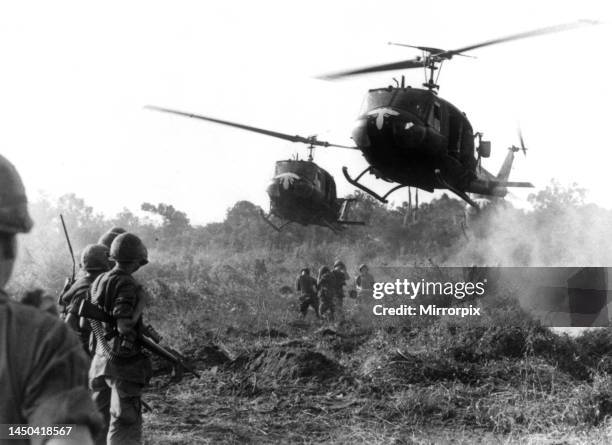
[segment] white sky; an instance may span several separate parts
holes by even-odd
[[[367,88],[387,86],[398,72],[382,73],[334,82],[317,81],[314,76],[343,69],[407,59],[419,54],[415,50],[387,46],[388,40],[450,49],[508,34],[581,19],[596,19],[606,24],[486,48],[470,53],[478,59],[455,58],[442,70],[440,95],[466,112],[475,130],[483,131],[493,144],[493,156],[482,165],[496,173],[509,145],[517,143],[516,130],[519,121],[529,150],[527,159],[518,156],[511,179],[530,181],[543,188],[552,177],[577,182],[588,189],[590,200],[611,208],[610,81],[612,77],[609,44],[612,40],[611,7],[607,1],[460,1],[411,2],[405,1],[147,1],[16,1],[0,3],[0,152],[13,161],[22,174],[32,200],[40,191],[55,197],[73,191],[98,210],[113,215],[124,207],[137,210],[143,201],[171,203],[199,223],[222,219],[227,208],[241,198],[269,208],[264,190],[276,160],[306,151],[298,145],[207,123],[144,110],[143,105],[151,104],[206,114],[294,134],[318,134],[321,139],[348,145],[352,124]],[[336,149],[318,149],[315,160],[335,175],[341,195],[354,190],[340,174],[343,164],[355,175],[367,165],[358,152]],[[418,86],[424,77],[421,70],[405,71],[409,85]],[[370,182],[380,192],[389,184]],[[405,199],[405,191],[393,196],[398,203]],[[514,195],[523,199],[528,194],[518,190]]]

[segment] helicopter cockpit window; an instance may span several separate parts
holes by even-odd
[[[398,91],[395,96],[392,102],[392,107],[414,113],[418,116],[423,118],[426,114],[427,109],[430,102],[429,97],[426,96],[422,97],[414,90],[408,92]]]
[[[370,90],[364,99],[359,114],[362,115],[373,109],[383,107],[390,106],[394,95],[394,91],[387,89],[381,89],[379,90]]]
[[[432,105],[430,116],[429,123],[436,131],[440,131],[441,127],[441,110],[440,105],[438,102],[434,102],[433,107]]]
[[[425,116],[430,103],[429,93],[419,94],[419,90],[412,90],[408,91],[395,89],[377,89],[375,90],[370,90],[364,100],[360,111],[360,115],[366,114],[370,110],[383,107],[392,107],[411,112],[420,117]]]
[[[313,181],[317,172],[316,168],[313,164],[303,161],[288,160],[286,161],[280,161],[276,163],[275,175],[286,173],[292,173],[297,175],[303,178],[308,180]]]

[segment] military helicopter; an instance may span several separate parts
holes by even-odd
[[[298,142],[308,144],[308,156],[307,160],[294,159],[282,160],[276,162],[274,175],[266,190],[270,200],[270,211],[268,215],[261,211],[261,216],[270,226],[279,232],[290,223],[298,223],[302,225],[317,225],[326,227],[335,232],[339,232],[349,225],[364,225],[363,221],[352,221],[347,219],[350,211],[350,204],[356,200],[337,197],[335,180],[332,175],[315,163],[313,159],[313,152],[316,146],[329,147],[352,148],[318,140],[316,136],[305,137],[297,135],[290,135],[203,116],[155,106],[144,107],[154,110],[212,122],[266,135],[293,142]],[[281,224],[274,223],[273,218],[281,219]]]
[[[470,197],[469,193],[485,196],[504,197],[508,192],[508,187],[533,187],[532,183],[507,181],[517,147],[511,147],[498,175],[491,174],[481,166],[481,160],[490,156],[491,146],[490,141],[484,141],[480,132],[474,133],[467,116],[451,103],[439,97],[437,93],[439,86],[437,82],[443,62],[471,50],[505,42],[566,30],[584,25],[598,23],[591,21],[580,21],[530,31],[490,40],[452,50],[390,42],[390,44],[419,49],[423,54],[419,57],[399,62],[356,69],[320,76],[329,80],[370,73],[402,69],[423,68],[428,74],[428,80],[423,85],[425,89],[413,88],[405,85],[404,77],[394,86],[369,90],[351,137],[370,165],[355,178],[350,176],[346,167],[342,170],[348,182],[386,204],[389,194],[403,187],[416,187],[432,193],[436,189],[448,189],[478,210],[478,203]],[[382,196],[358,182],[366,172],[388,182],[398,183]],[[525,148],[521,137],[521,147],[525,153]]]
[[[349,183],[386,204],[389,194],[403,187],[413,187],[431,192],[437,189],[447,189],[478,210],[478,203],[470,197],[469,193],[485,196],[504,197],[508,192],[508,187],[534,187],[530,182],[511,182],[508,178],[516,150],[511,148],[499,173],[495,175],[485,170],[481,164],[482,158],[490,157],[491,143],[482,139],[484,133],[474,132],[467,116],[451,103],[439,97],[437,93],[439,86],[437,82],[442,64],[456,55],[465,56],[465,52],[487,46],[562,31],[597,22],[589,21],[579,21],[534,30],[486,41],[452,50],[445,50],[431,47],[396,44],[422,50],[423,56],[399,62],[356,69],[322,76],[323,79],[336,79],[357,75],[391,70],[421,68],[428,72],[428,80],[422,89],[406,86],[404,77],[394,86],[369,90],[352,134],[356,147],[343,146],[300,136],[295,136],[185,112],[157,107],[149,107],[157,110],[205,120],[295,142],[316,142],[317,146],[346,148],[360,150],[369,165],[355,179],[349,175],[347,168],[343,166],[343,174]],[[388,182],[397,184],[381,196],[358,181],[367,173]]]

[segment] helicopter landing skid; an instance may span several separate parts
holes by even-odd
[[[440,170],[436,169],[434,172],[436,178],[441,185],[457,195],[469,204],[478,210],[481,210],[477,203],[473,200],[464,192],[458,189],[447,182],[443,177]]]
[[[284,227],[291,223],[291,221],[287,221],[282,224],[279,226],[275,225],[270,219],[270,217],[266,215],[263,211],[264,210],[260,210],[260,214],[263,220],[275,230],[280,233]]]
[[[346,179],[349,183],[365,192],[373,197],[386,204],[388,201],[386,198],[392,193],[400,188],[407,187],[407,185],[398,185],[392,188],[385,194],[381,196],[372,190],[365,186],[359,183],[359,179],[366,173],[371,171],[371,167],[366,168],[365,170],[354,179],[350,177],[347,167],[343,167],[342,170],[344,175]]]

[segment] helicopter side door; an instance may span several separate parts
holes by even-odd
[[[449,108],[448,113],[448,147],[447,145],[448,152],[453,158],[459,159],[461,154],[463,141],[463,132],[464,116],[457,110],[453,108]]]
[[[434,100],[431,106],[428,121],[429,126],[435,131],[439,133],[443,134],[443,109],[442,105],[439,100]]]
[[[447,151],[448,106],[444,101],[434,98],[431,103],[427,119],[427,138],[424,144],[432,155],[444,155]]]
[[[476,168],[476,159],[474,155],[475,151],[474,142],[474,135],[471,126],[464,114],[464,121],[461,142],[461,153],[460,158],[462,163],[468,168],[472,170]]]

